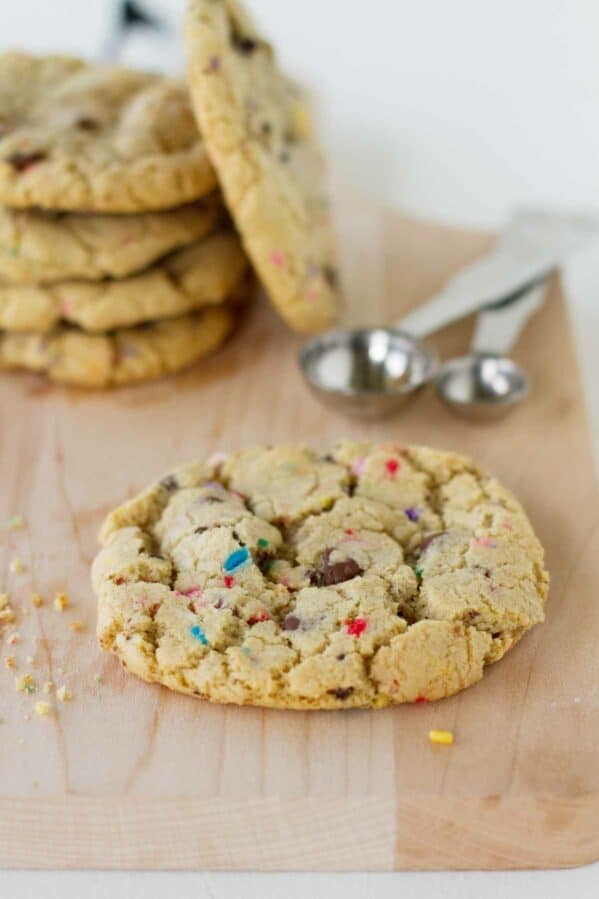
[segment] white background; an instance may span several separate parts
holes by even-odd
[[[246,0],[275,43],[289,70],[310,88],[318,107],[321,127],[335,175],[381,201],[415,213],[455,223],[498,226],[513,207],[524,202],[599,210],[599,0],[266,0]],[[599,865],[568,872],[495,874],[291,875],[129,874],[0,872],[0,895],[17,899],[38,895],[48,899],[56,897],[210,897],[217,899],[308,895],[348,899],[434,897],[517,897],[552,899],[598,895]],[[96,55],[109,29],[111,0],[0,0],[0,43],[8,46]],[[599,391],[588,389],[599,381],[598,353],[599,315],[595,285],[599,285],[599,253],[589,249],[568,272],[568,284],[594,426],[595,446],[599,447]],[[183,65],[179,32],[184,0],[147,0],[147,6],[160,11],[172,25],[171,39],[134,38],[124,50],[127,62],[176,71]]]

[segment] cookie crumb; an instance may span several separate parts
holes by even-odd
[[[16,666],[16,660],[14,656],[11,655],[6,657],[5,662],[5,667],[10,670],[14,670]]]
[[[36,685],[31,673],[26,673],[19,676],[15,677],[15,690],[18,692],[24,692],[30,694],[36,692]]]
[[[54,686],[54,684],[50,679],[43,684],[43,691],[45,694],[49,694],[53,692]]]
[[[7,640],[7,641],[9,645],[16,645],[20,640],[20,634],[16,631],[11,633]]]
[[[65,592],[61,592],[56,594],[53,603],[54,609],[59,612],[64,612],[70,605],[70,601],[68,596]]]
[[[24,517],[20,514],[15,514],[10,516],[7,522],[7,528],[13,530],[23,529],[25,526],[25,522]]]
[[[85,626],[83,622],[77,619],[76,619],[69,622],[69,629],[74,632],[79,632],[84,630]]]
[[[44,601],[42,597],[37,593],[33,593],[31,597],[31,601],[32,605],[36,607],[40,607],[44,605]]]
[[[56,694],[57,698],[62,702],[67,702],[72,700],[72,694],[65,684],[61,686],[61,687],[57,689]]]
[[[22,561],[19,557],[14,557],[10,563],[10,571],[14,574],[21,574],[26,571],[26,567]]]
[[[0,626],[14,622],[16,618],[15,612],[10,604],[8,594],[4,593],[0,593]]]
[[[444,730],[430,730],[428,736],[430,742],[435,744],[452,745],[454,741],[454,736],[452,732]]]
[[[35,703],[34,709],[36,714],[41,717],[46,717],[50,715],[52,711],[52,707],[49,702],[43,701],[39,701]]]

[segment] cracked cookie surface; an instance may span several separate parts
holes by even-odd
[[[292,328],[301,332],[316,332],[331,326],[337,317],[339,302],[336,282],[335,259],[327,198],[323,188],[323,162],[312,134],[307,111],[296,90],[278,69],[272,48],[257,32],[241,5],[231,0],[191,0],[188,5],[186,32],[189,84],[197,118],[229,207],[249,255],[276,308]]]
[[[144,271],[122,279],[108,279],[96,282],[80,281],[67,281],[44,285],[0,285],[0,329],[7,331],[49,331],[61,323],[74,324],[88,332],[99,332],[130,327],[141,323],[180,316],[208,305],[219,304],[229,297],[248,272],[248,262],[237,236],[232,230],[222,229],[189,246],[176,251]]]
[[[296,445],[251,449],[183,466],[116,510],[105,521],[100,538],[103,546],[92,567],[92,579],[99,602],[97,634],[102,647],[117,654],[130,671],[145,679],[213,701],[303,709],[365,707],[444,698],[480,680],[486,665],[499,659],[533,625],[543,620],[548,578],[543,565],[543,551],[519,503],[506,489],[463,456],[427,448],[343,442],[325,456]]]
[[[215,189],[217,179],[196,126],[186,86],[180,81],[117,66],[90,64],[78,59],[61,56],[33,56],[25,53],[7,52],[0,55],[0,203],[11,207],[106,212],[132,212],[170,208],[191,202]]]

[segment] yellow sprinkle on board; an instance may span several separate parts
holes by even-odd
[[[80,620],[73,620],[69,622],[69,626],[70,630],[74,632],[78,632],[83,630],[85,626]]]
[[[15,557],[10,564],[10,571],[15,574],[21,574],[25,572],[26,568],[22,561],[19,557]]]
[[[55,610],[60,612],[64,612],[70,606],[70,602],[67,593],[57,593],[54,599],[53,604]]]
[[[69,702],[72,698],[72,694],[66,686],[67,685],[62,685],[56,692],[57,699],[62,702]]]
[[[43,606],[44,602],[43,598],[37,593],[33,593],[31,597],[31,602],[35,607],[39,607]]]
[[[34,710],[37,715],[42,717],[46,717],[50,714],[52,710],[52,706],[48,702],[44,701],[39,701],[35,703]]]
[[[430,730],[428,736],[430,742],[432,743],[446,745],[452,745],[454,741],[454,736],[451,731],[441,730]]]
[[[5,662],[5,667],[10,670],[14,669],[16,666],[16,661],[14,656],[10,655],[6,657]]]

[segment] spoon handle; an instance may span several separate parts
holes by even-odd
[[[477,317],[474,334],[471,344],[471,352],[475,354],[485,354],[508,355],[518,339],[529,318],[543,305],[547,291],[547,281],[532,287],[522,298],[507,305],[486,309],[480,312]]]
[[[529,284],[545,278],[572,251],[599,233],[599,222],[593,217],[537,212],[524,212],[517,215],[500,237],[491,252],[461,271],[448,282],[444,288],[427,302],[415,309],[394,326],[416,337],[429,336],[449,324],[505,299]]]

